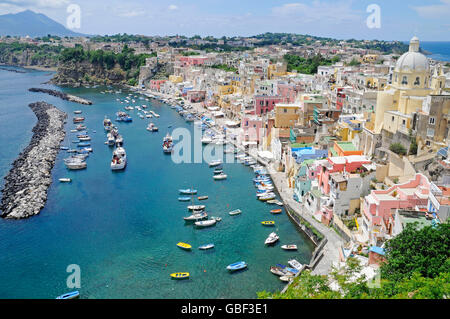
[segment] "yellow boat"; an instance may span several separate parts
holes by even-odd
[[[169,275],[174,279],[184,279],[189,278],[189,275],[191,275],[187,272],[179,272],[177,273],[173,273]]]
[[[192,246],[186,243],[180,242],[176,245],[179,247],[183,249],[189,250],[193,247]]]
[[[265,226],[271,226],[275,225],[275,221],[262,221],[261,224]]]

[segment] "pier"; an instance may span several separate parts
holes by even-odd
[[[29,91],[32,92],[44,93],[69,101],[85,105],[93,105],[92,101],[87,100],[76,96],[64,93],[59,91],[47,89],[39,88],[30,88]]]

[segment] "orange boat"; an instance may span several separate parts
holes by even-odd
[[[278,214],[282,213],[282,209],[276,209],[269,211],[273,214]]]

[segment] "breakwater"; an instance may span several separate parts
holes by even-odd
[[[12,69],[7,68],[3,67],[0,67],[0,70],[2,70],[15,73],[25,73],[27,72],[23,71]]]
[[[5,185],[2,191],[2,197],[0,208],[3,218],[12,218],[16,219],[25,218],[38,214],[45,204],[47,197],[47,191],[52,180],[51,173],[61,142],[65,138],[64,123],[67,115],[52,105],[44,102],[29,103],[29,106],[37,116],[37,123],[33,129],[33,135],[29,144],[13,163],[12,168],[9,173],[5,178]]]
[[[92,102],[88,100],[72,95],[64,93],[59,91],[47,89],[39,88],[30,88],[29,91],[31,92],[35,92],[44,93],[60,98],[64,100],[73,102],[86,105],[92,105]]]

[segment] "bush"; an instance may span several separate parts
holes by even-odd
[[[393,152],[399,155],[405,155],[406,153],[407,152],[405,147],[400,143],[394,143],[390,145],[389,149]]]

